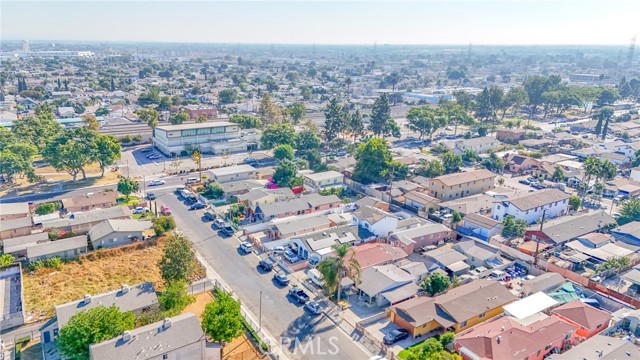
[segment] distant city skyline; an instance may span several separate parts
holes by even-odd
[[[166,1],[39,1],[4,1],[0,6],[1,32],[2,40],[102,41],[278,44],[415,44],[454,45],[458,44],[499,45],[627,45],[634,34],[640,34],[640,1],[629,0],[489,1],[365,1],[343,2],[321,1],[200,1],[188,2]]]

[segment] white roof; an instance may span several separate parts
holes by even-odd
[[[545,310],[559,303],[554,299],[542,292],[538,292],[525,298],[504,306],[505,313],[512,316],[517,319],[522,320]]]
[[[251,172],[256,170],[257,169],[250,165],[242,164],[244,165],[231,166],[227,167],[223,167],[210,170],[210,173],[216,177],[230,175],[240,173]]]

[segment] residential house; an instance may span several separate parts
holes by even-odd
[[[419,292],[420,288],[416,283],[416,278],[412,275],[394,264],[375,266],[368,267],[362,271],[359,282],[357,286],[359,296],[369,303],[379,306],[392,305],[403,301],[413,297]]]
[[[29,206],[28,203],[3,203],[0,207],[0,220],[4,221],[7,220],[11,220],[21,218],[25,218],[30,216]]]
[[[517,144],[519,141],[524,139],[527,132],[527,129],[496,129],[496,139],[502,142],[512,144]]]
[[[388,238],[389,243],[395,246],[402,248],[408,254],[412,254],[414,250],[423,248],[426,246],[440,244],[449,239],[454,238],[454,232],[449,228],[439,223],[428,221],[407,229],[394,231]]]
[[[244,164],[234,166],[224,167],[213,169],[209,171],[211,175],[210,180],[219,183],[224,183],[237,181],[244,180],[257,179],[258,170],[252,166]]]
[[[510,316],[522,323],[529,323],[532,321],[538,320],[542,317],[549,315],[551,309],[559,304],[556,300],[543,292],[537,292],[505,306],[504,309],[505,316]]]
[[[539,225],[533,225],[525,232],[525,239],[530,240],[540,240],[555,246],[564,244],[572,240],[593,232],[596,232],[610,225],[615,223],[615,219],[603,211],[593,211],[595,212],[577,213],[550,220],[544,223],[541,230]]]
[[[554,141],[550,139],[527,139],[519,141],[519,144],[523,145],[525,148],[530,149],[539,149],[552,146],[554,143]]]
[[[389,236],[392,232],[396,230],[398,222],[398,218],[394,215],[391,214],[376,207],[362,206],[352,213],[353,220],[353,224],[364,228],[375,234],[377,237],[381,238]]]
[[[344,186],[344,176],[342,173],[335,171],[326,171],[323,172],[307,174],[303,176],[304,180],[304,186],[314,191],[320,191],[324,189],[339,188]]]
[[[492,215],[494,219],[501,221],[507,216],[510,215],[517,219],[525,220],[527,223],[532,224],[540,220],[544,211],[546,219],[553,218],[564,215],[568,212],[569,195],[557,189],[544,189],[535,192],[523,194],[499,201],[494,204]]]
[[[626,199],[640,196],[640,182],[624,178],[618,178],[605,182],[604,185],[603,196],[611,197],[620,196]]]
[[[501,253],[498,248],[486,242],[480,240],[468,239],[456,243],[453,248],[462,254],[466,256],[465,262],[473,268],[484,267],[491,269],[497,267],[502,266],[504,263]]]
[[[50,242],[49,237],[47,232],[39,232],[33,234],[17,237],[5,239],[0,241],[3,253],[10,254],[16,257],[20,258],[26,256],[26,248],[35,244]]]
[[[495,202],[500,200],[505,199],[514,194],[514,192],[508,189],[498,187],[484,193],[451,200],[442,202],[439,205],[441,210],[450,213],[456,211],[465,216],[472,213],[483,214],[490,214]]]
[[[411,207],[415,208],[420,211],[438,210],[439,206],[440,200],[430,196],[429,195],[428,191],[420,190],[413,190],[415,191],[410,191],[404,194],[404,204]]]
[[[566,247],[577,253],[579,257],[586,260],[590,260],[594,263],[601,263],[606,261],[611,258],[626,257],[634,253],[635,251],[628,248],[628,246],[621,246],[617,243],[606,241],[594,244],[590,241],[586,241],[586,239],[579,239],[581,240],[576,240],[566,243]]]
[[[256,180],[242,180],[238,181],[230,182],[220,184],[223,190],[225,198],[246,194],[255,189],[264,189],[264,184]]]
[[[543,292],[546,293],[554,291],[561,287],[566,281],[564,277],[557,273],[550,272],[534,277],[533,279],[525,280],[522,285],[522,293],[526,296],[539,292]]]
[[[340,225],[317,231],[300,235],[292,236],[289,239],[298,244],[298,256],[304,258],[314,257],[318,259],[323,259],[330,256],[334,253],[333,245],[346,244],[355,245],[370,241],[375,239],[375,235],[364,228],[348,224],[340,224]]]
[[[23,325],[25,321],[23,279],[21,263],[13,263],[6,266],[0,267],[0,329],[4,330],[9,329]],[[0,340],[0,358],[5,355],[3,344]]]
[[[282,201],[290,201],[295,195],[290,188],[267,189],[262,188],[260,189],[254,189],[244,194],[237,195],[238,202],[244,204],[250,209],[255,210],[260,205],[264,205],[271,204]]]
[[[207,360],[215,358],[219,358],[220,348],[211,346],[214,345],[207,342],[205,334],[196,315],[188,312],[174,317],[169,318],[125,332],[115,338],[91,345],[89,349],[89,360],[138,359],[144,353],[144,358],[150,360],[178,360],[182,359],[199,360]],[[214,356],[215,352],[219,355]]]
[[[111,248],[130,244],[135,242],[142,241],[154,236],[153,225],[151,221],[143,221],[128,219],[108,219],[92,227],[88,232],[88,236],[94,249],[103,248]]]
[[[611,230],[611,234],[613,235],[615,239],[624,243],[629,244],[635,246],[640,246],[640,222],[634,221],[615,228]]]
[[[323,196],[316,193],[314,194],[304,195],[298,198],[295,198],[288,201],[282,201],[269,204],[260,205],[259,204],[255,210],[255,214],[258,219],[265,220],[270,220],[276,218],[281,218],[298,215],[309,214],[318,211],[322,211],[340,208],[342,203],[339,197],[335,195]]]
[[[71,118],[76,117],[76,113],[74,108],[72,107],[58,107],[57,109],[57,113],[59,118]]]
[[[61,199],[62,206],[62,210],[67,213],[82,212],[98,209],[106,209],[115,206],[118,192],[114,191],[103,191],[105,192],[89,193],[82,195]]]
[[[487,241],[494,236],[501,233],[504,226],[502,222],[474,213],[464,215],[462,226],[457,226],[457,231],[465,235],[474,236],[486,241]]]
[[[32,244],[26,248],[26,258],[28,262],[30,262],[47,259],[54,257],[58,257],[64,260],[68,260],[78,258],[82,253],[87,253],[88,249],[87,237],[83,235],[72,237],[58,240]]]
[[[58,229],[64,232],[73,232],[79,234],[85,234],[94,226],[108,219],[129,219],[132,215],[132,211],[126,206],[116,206],[111,208],[101,209],[94,209],[89,211],[83,212],[72,213],[67,217],[59,219],[43,222],[42,227],[45,229]]]
[[[450,149],[455,155],[460,155],[464,154],[466,150],[471,150],[479,154],[483,154],[488,152],[492,149],[500,145],[500,141],[492,137],[486,136],[476,138],[445,141],[444,140],[443,145]]]
[[[0,229],[0,240],[2,240],[30,235],[32,233],[33,227],[32,219],[29,215],[28,217],[23,217],[15,218],[8,220],[3,220]]]
[[[468,273],[470,269],[470,265],[467,262],[467,256],[452,247],[445,246],[437,249],[431,250],[424,253],[425,258],[434,264],[434,265],[428,268],[429,271],[433,271],[437,268],[444,270],[449,276],[459,276]]]
[[[218,117],[218,110],[215,108],[206,106],[198,105],[186,105],[180,109],[185,112],[189,115],[190,119],[195,120],[199,118],[200,116],[204,115],[208,119],[214,119]]]
[[[612,317],[609,313],[598,309],[579,300],[574,300],[553,309],[552,314],[577,327],[576,336],[589,339],[607,328]]]
[[[514,174],[526,174],[531,172],[536,169],[540,166],[540,161],[532,157],[515,154],[509,154],[505,160],[505,169],[510,172]]]
[[[371,197],[372,196],[364,196],[353,203],[356,208],[360,208],[366,206],[373,207],[386,212],[389,212],[389,203],[383,201],[379,199]]]
[[[611,337],[602,335],[596,335],[561,354],[551,354],[546,358],[549,360],[605,360],[640,359],[640,348],[627,339]]]
[[[353,247],[354,252],[353,255],[348,255],[346,259],[355,258],[358,262],[362,270],[372,266],[386,265],[396,263],[407,258],[409,255],[402,250],[389,244],[372,242]]]
[[[487,360],[543,360],[548,353],[561,351],[576,343],[575,332],[576,327],[553,316],[525,325],[510,317],[504,317],[478,326],[462,334],[455,336],[454,347],[464,360],[480,359]]]
[[[495,187],[495,182],[496,174],[486,169],[479,169],[466,172],[462,172],[444,175],[430,179],[429,190],[429,194],[433,197],[445,201],[469,196],[479,194],[492,189]]]
[[[451,331],[458,333],[497,316],[503,313],[503,307],[515,300],[515,296],[501,283],[490,280],[476,280],[469,283],[450,289],[444,294],[433,297],[417,297],[388,308],[388,312],[391,322],[406,330],[414,337],[426,334],[434,330]]]
[[[51,353],[55,353],[56,345],[56,338],[59,332],[69,321],[76,314],[81,311],[85,311],[98,306],[103,306],[108,307],[114,305],[118,307],[122,312],[131,311],[136,315],[140,315],[155,310],[159,309],[158,299],[154,288],[152,282],[146,282],[132,286],[124,285],[120,289],[96,295],[85,295],[83,299],[55,306],[55,316],[40,327],[43,358],[48,360]]]

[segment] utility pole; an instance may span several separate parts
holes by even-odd
[[[146,175],[143,175],[143,197],[146,197]]]
[[[261,327],[262,311],[262,297],[263,291],[260,291],[259,306],[259,330],[257,331],[261,331]]]
[[[540,240],[540,236],[536,236],[536,249],[534,259],[534,265],[537,265],[538,261],[539,251]],[[544,222],[546,213],[546,210],[543,210],[543,212],[540,224],[540,232],[542,232]]]

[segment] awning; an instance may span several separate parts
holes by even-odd
[[[463,261],[460,261],[456,262],[447,266],[448,269],[453,272],[456,273],[461,271],[470,269],[470,266]]]

